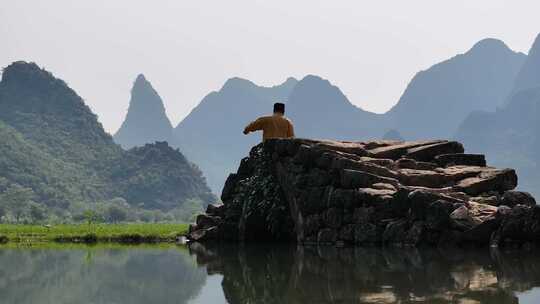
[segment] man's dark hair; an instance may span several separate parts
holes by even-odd
[[[285,104],[281,103],[275,103],[273,107],[273,112],[275,113],[279,113],[284,114],[285,112]]]

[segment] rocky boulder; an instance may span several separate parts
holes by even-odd
[[[270,140],[253,147],[249,156],[243,159],[237,172],[230,175],[225,184],[222,195],[223,205],[210,205],[206,214],[198,216],[196,224],[191,225],[188,238],[193,241],[283,241],[304,244],[361,245],[365,244],[376,245],[441,246],[474,244],[505,244],[509,239],[524,242],[536,241],[536,226],[540,224],[534,198],[527,193],[512,190],[517,186],[517,175],[513,169],[499,169],[487,166],[482,155],[464,153],[464,147],[459,143],[445,140],[407,142],[391,140],[360,142],[322,141],[303,139]],[[513,227],[522,222],[522,226]]]

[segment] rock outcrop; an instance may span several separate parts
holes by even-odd
[[[254,147],[249,156],[243,159],[237,173],[231,174],[225,184],[222,195],[223,205],[210,205],[205,214],[198,216],[196,224],[191,225],[188,238],[192,241],[284,241],[302,244],[363,245],[377,245],[440,246],[474,244],[479,245],[533,242],[540,239],[540,208],[529,194],[513,190],[518,184],[515,170],[488,167],[482,155],[465,154],[463,146],[459,142],[442,140],[408,142],[398,141],[343,142],[300,139],[267,141]]]

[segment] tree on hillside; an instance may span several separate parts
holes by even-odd
[[[8,207],[10,212],[17,222],[21,222],[20,221],[28,210],[31,203],[33,203],[33,199],[35,195],[32,189],[23,187],[17,184],[13,184],[8,187],[0,196],[0,200]]]
[[[84,219],[89,225],[95,223],[99,221],[99,216],[95,210],[88,209],[83,212],[83,217]]]
[[[127,214],[126,209],[121,207],[117,205],[110,205],[106,210],[105,218],[106,218],[108,222],[116,223],[118,222],[125,221],[127,217]]]
[[[29,202],[28,205],[28,215],[32,223],[40,222],[46,219],[47,217],[47,212],[44,207],[43,205],[33,202]]]
[[[6,214],[6,210],[4,206],[0,206],[0,221],[1,223],[2,219]]]

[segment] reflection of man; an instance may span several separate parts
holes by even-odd
[[[285,110],[285,105],[282,103],[275,103],[274,108],[273,115],[269,116],[263,116],[252,122],[244,129],[244,135],[258,130],[263,130],[263,141],[268,139],[279,138],[290,138],[294,137],[294,131],[292,122],[284,116]]]

